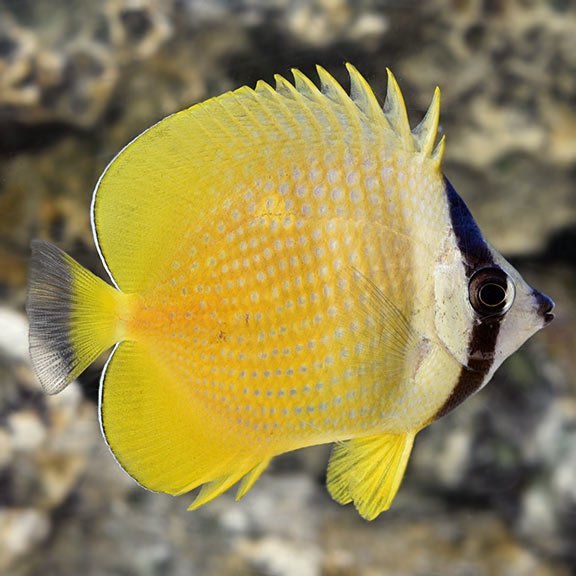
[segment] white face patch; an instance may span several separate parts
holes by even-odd
[[[450,354],[462,365],[467,365],[469,343],[474,321],[474,316],[468,302],[467,295],[467,278],[462,256],[452,231],[446,238],[440,253],[440,258],[436,265],[434,278],[435,300],[435,327],[437,335]]]
[[[436,331],[445,346],[462,365],[461,372],[452,394],[436,416],[442,416],[457,406],[467,397],[481,389],[490,379],[499,365],[534,333],[550,321],[553,304],[550,299],[529,287],[516,270],[496,251],[488,245],[465,204],[446,179],[446,195],[452,226],[441,252],[435,272],[435,293],[437,310],[435,316]]]

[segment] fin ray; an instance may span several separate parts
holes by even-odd
[[[439,124],[440,104],[440,89],[436,87],[432,101],[423,119],[412,132],[416,148],[426,156],[431,156],[433,152]]]
[[[213,481],[206,483],[201,487],[200,491],[192,503],[188,508],[189,511],[195,510],[216,498],[225,492],[239,480],[242,474],[233,473]]]
[[[356,294],[355,301],[354,315],[357,321],[362,327],[363,333],[361,339],[366,345],[366,358],[372,358],[373,362],[369,365],[371,370],[376,370],[390,382],[401,381],[405,376],[404,372],[407,366],[412,366],[411,355],[417,355],[424,339],[409,323],[407,316],[412,311],[399,309],[396,305],[375,283],[356,268],[350,267],[347,274],[342,276],[348,280],[348,288]],[[363,370],[369,369],[364,365]]]
[[[370,121],[376,121],[383,118],[382,110],[369,84],[354,66],[348,63],[346,67],[350,75],[351,86],[350,91],[350,96],[352,100]]]
[[[361,516],[368,520],[372,520],[389,508],[400,486],[413,445],[415,433],[405,433],[403,434],[386,434],[350,440],[335,444],[329,461],[327,481],[328,489],[334,500],[342,504],[353,502]]]
[[[45,241],[35,240],[32,244],[32,250],[27,301],[27,312],[30,324],[29,335],[30,354],[33,368],[44,390],[49,394],[58,393],[85,370],[105,349],[112,347],[119,337],[119,312],[124,295],[84,268],[68,255],[55,246]]]
[[[410,129],[406,107],[402,93],[396,79],[390,69],[387,69],[388,79],[388,84],[386,97],[383,108],[384,113],[390,125],[397,135],[401,143],[407,151],[414,151],[414,143]]]
[[[433,152],[431,157],[434,162],[439,166],[441,165],[443,159],[445,148],[445,135],[443,135],[437,145]]]
[[[242,499],[249,491],[267,467],[268,467],[270,460],[266,459],[261,462],[251,470],[248,474],[244,476],[238,488],[236,496],[236,500]]]

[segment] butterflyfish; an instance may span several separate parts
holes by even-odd
[[[483,387],[503,360],[552,319],[553,301],[535,289],[485,240],[466,205],[441,171],[445,137],[437,138],[441,92],[437,88],[423,120],[411,130],[400,86],[389,71],[386,101],[380,106],[369,84],[351,64],[349,93],[324,69],[318,66],[319,86],[298,70],[293,70],[293,83],[278,75],[273,86],[263,81],[229,92],[169,116],[136,137],[110,163],[97,183],[90,210],[95,244],[112,284],[105,283],[51,243],[33,240],[27,304],[31,360],[37,377],[48,394],[60,392],[105,351],[112,349],[100,380],[99,411],[103,436],[120,466],[144,488],[177,496],[200,487],[190,509],[198,508],[238,483],[237,498],[244,496],[276,455],[313,445],[334,443],[327,469],[327,487],[333,499],[342,504],[353,502],[360,515],[370,520],[389,508],[399,488],[417,433]]]

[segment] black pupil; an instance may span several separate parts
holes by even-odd
[[[506,299],[506,289],[501,285],[490,282],[482,286],[479,291],[479,300],[485,305],[489,307],[497,307],[503,304]]]

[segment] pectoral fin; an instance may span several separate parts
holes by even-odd
[[[328,468],[327,486],[332,498],[342,504],[353,502],[362,518],[372,520],[389,508],[400,486],[413,445],[415,433],[404,433],[402,434],[387,434],[349,440],[335,445],[332,452]]]

